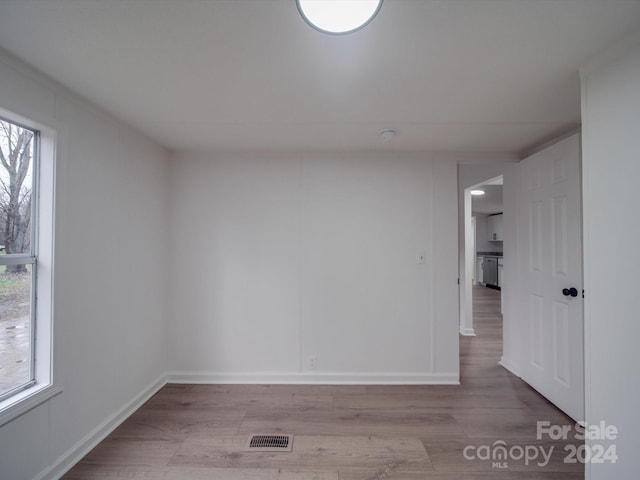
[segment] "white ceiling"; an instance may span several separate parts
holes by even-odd
[[[472,215],[480,214],[483,215],[494,214],[503,212],[503,185],[489,185],[487,184],[477,188],[485,191],[485,195],[479,196],[472,196]]]
[[[580,125],[579,65],[632,31],[640,29],[640,0],[385,0],[377,19],[364,29],[349,36],[329,36],[312,29],[299,17],[294,0],[0,0],[0,46],[172,149],[385,150],[519,153]],[[380,142],[377,132],[390,126],[400,133],[389,143]]]

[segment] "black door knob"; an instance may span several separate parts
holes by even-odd
[[[563,295],[566,296],[576,297],[578,296],[578,292],[576,288],[572,287],[568,289],[566,288],[565,287],[562,291]]]

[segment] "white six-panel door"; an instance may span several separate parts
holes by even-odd
[[[519,302],[523,321],[522,378],[576,421],[584,418],[584,387],[582,269],[580,143],[580,136],[576,134],[545,149],[521,162],[521,190],[519,206],[518,235],[519,266],[522,282]]]

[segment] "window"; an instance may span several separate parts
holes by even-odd
[[[35,384],[33,336],[36,326],[33,304],[37,267],[35,229],[31,226],[37,212],[35,183],[38,160],[38,132],[0,118],[0,401]]]
[[[0,110],[0,425],[50,397],[54,392],[51,380],[53,225],[54,132],[11,114]]]

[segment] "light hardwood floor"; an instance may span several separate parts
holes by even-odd
[[[279,386],[257,385],[167,385],[93,450],[63,478],[70,480],[111,479],[187,480],[323,480],[424,479],[443,480],[536,479],[573,480],[583,478],[583,466],[564,463],[566,441],[536,440],[536,420],[547,420],[554,424],[573,424],[569,419],[524,383],[497,364],[501,354],[502,321],[499,312],[499,292],[481,287],[474,287],[474,322],[478,336],[461,338],[461,386]],[[490,447],[502,440],[508,447],[553,448],[550,463],[542,468],[536,464],[542,457],[526,466],[524,460],[507,459],[507,468],[494,468],[491,460],[467,460],[463,453],[466,447]],[[295,435],[292,453],[247,453],[244,447],[249,433],[291,433]]]

